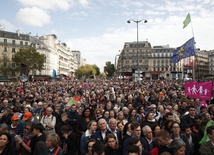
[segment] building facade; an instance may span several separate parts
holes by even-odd
[[[138,49],[136,42],[126,42],[120,54],[115,57],[115,63],[117,76],[123,77],[126,76],[136,76],[136,71],[138,67],[140,71],[140,77],[143,79],[181,79],[189,77],[197,79],[201,79],[205,78],[208,73],[208,55],[205,51],[196,50],[196,56],[193,56],[183,59],[176,63],[171,63],[170,60],[173,54],[174,48],[172,48],[168,45],[159,46],[155,46],[151,47],[151,45],[148,41],[138,42]],[[212,58],[210,61],[210,66],[212,66],[211,63]],[[139,61],[137,65],[137,60]],[[213,69],[214,71],[214,64]],[[214,56],[213,59],[214,61]],[[138,54],[138,58],[137,57]]]
[[[208,57],[209,69],[209,74],[210,76],[214,76],[214,50],[210,50],[208,53]]]
[[[198,80],[202,80],[206,78],[208,75],[209,77],[209,65],[208,56],[208,52],[204,50],[196,49],[196,65],[195,74],[195,78]]]
[[[117,73],[121,75],[122,76],[131,76],[135,73],[138,72],[143,76],[144,76],[148,77],[150,69],[151,63],[150,59],[151,59],[152,50],[151,45],[148,41],[143,41],[141,42],[126,42],[123,49],[120,54],[118,58],[117,69],[116,68]]]
[[[44,65],[44,69],[41,71],[32,71],[28,74],[31,75],[52,75],[54,69],[58,75],[62,74],[68,76],[73,76],[75,71],[79,66],[78,64],[78,60],[76,58],[73,54],[71,50],[66,44],[67,43],[62,43],[58,40],[56,35],[54,34],[46,35],[38,37],[39,36],[31,36],[31,34],[22,34],[17,31],[16,33],[12,32],[5,31],[1,29],[0,32],[0,58],[2,58],[6,57],[10,60],[12,60],[13,55],[17,52],[22,48],[24,48],[35,47],[39,53],[47,55],[46,56],[46,61]],[[16,74],[15,70],[8,74],[9,77],[17,77],[20,76]],[[10,64],[12,68],[16,69],[15,68],[16,64],[12,63]],[[81,52],[80,54],[79,54],[81,57]]]

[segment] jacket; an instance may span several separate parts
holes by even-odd
[[[203,143],[200,148],[199,151],[200,155],[213,155],[214,153],[214,145],[210,142],[212,141],[208,141],[208,142]]]

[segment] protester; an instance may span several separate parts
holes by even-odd
[[[114,134],[110,133],[112,134],[108,134],[105,139],[105,146],[106,144],[105,149],[105,155],[122,155],[122,151],[120,145],[119,147],[119,143],[118,143],[116,138]]]
[[[26,155],[30,155],[32,151],[30,146],[32,137],[34,137],[35,136],[33,132],[34,123],[32,122],[27,122],[25,128],[24,127],[23,137],[19,139],[18,137],[18,140],[15,136],[16,144],[16,148],[19,154]]]
[[[78,144],[77,146],[77,140],[76,135],[73,130],[69,125],[65,125],[61,127],[61,136],[62,134],[61,141],[61,147],[63,150],[64,155],[76,155],[77,153],[78,147],[77,149]]]
[[[93,120],[88,123],[88,127],[86,128],[88,128],[85,133],[81,136],[80,145],[80,150],[82,155],[84,155],[87,151],[87,144],[91,138],[92,134],[97,130],[97,122]]]
[[[3,155],[14,155],[14,151],[11,141],[11,136],[7,133],[1,133],[0,136],[0,154]]]
[[[46,144],[48,151],[48,155],[54,155],[52,154],[57,155],[63,155],[63,150],[60,148],[59,143],[60,145],[60,140],[59,136],[55,133],[50,133],[52,134],[47,135],[46,140]]]
[[[101,118],[98,122],[99,129],[95,132],[92,134],[91,138],[93,138],[104,143],[105,141],[105,137],[112,132],[108,130],[110,129],[107,128],[107,124],[106,120],[102,118],[102,120]]]
[[[45,145],[46,137],[45,133],[43,132],[44,130],[44,128],[42,124],[40,123],[38,123],[34,125],[33,128],[33,133],[35,136],[31,139],[30,148],[31,146],[31,151],[32,155],[37,155],[44,152],[47,152]]]
[[[210,140],[202,144],[201,145],[200,150],[199,148],[200,155],[210,155],[214,154],[214,145],[213,147],[214,141],[214,126],[211,126],[207,128],[207,133],[210,139]]]
[[[14,114],[11,118],[12,123],[8,126],[9,133],[11,134],[11,135],[15,133],[15,134],[19,135],[23,133],[23,127],[22,126],[18,124],[19,118],[19,116],[15,115]]]
[[[185,155],[186,147],[186,146],[185,142],[181,139],[174,139],[171,143],[169,147],[170,150],[172,150],[173,155]]]
[[[25,140],[19,144],[20,148],[15,150],[16,153],[33,154],[37,148],[30,153],[27,139],[35,140],[25,131],[34,127],[27,126],[28,122],[38,123],[38,119],[43,124],[42,118],[47,119],[48,111],[52,108],[51,115],[56,117],[55,125],[45,128],[44,132],[51,130],[51,133],[55,133],[59,135],[60,139],[60,145],[64,154],[75,154],[80,148],[78,138],[88,132],[87,126],[91,120],[95,120],[98,124],[99,129],[85,136],[93,137],[105,144],[105,137],[112,132],[116,135],[116,139],[123,149],[127,149],[130,144],[124,145],[125,141],[129,141],[131,137],[137,136],[141,141],[143,136],[147,143],[154,142],[160,154],[167,151],[172,151],[168,148],[172,140],[169,136],[167,139],[168,134],[175,138],[183,138],[182,129],[187,137],[186,151],[191,143],[190,153],[196,154],[200,146],[192,143],[199,140],[201,144],[207,141],[206,127],[214,124],[213,120],[214,109],[210,101],[205,101],[199,96],[195,99],[185,96],[184,82],[179,80],[162,79],[156,80],[148,80],[144,79],[141,81],[135,82],[124,79],[123,80],[114,78],[110,79],[104,79],[100,78],[79,80],[74,78],[69,80],[65,79],[58,80],[26,82],[24,91],[20,82],[6,82],[1,85],[0,92],[0,108],[2,113],[0,113],[0,121],[6,122],[0,125],[0,133],[10,133],[15,137],[18,133],[22,138],[22,133],[15,130],[20,126],[24,129],[24,133]],[[156,143],[160,138],[158,136],[162,129],[168,130],[162,142]],[[149,131],[147,136],[145,130],[150,127],[154,133],[153,137]],[[140,123],[138,132],[138,124],[135,129],[132,125],[136,122]],[[43,140],[38,143],[38,147],[43,146],[44,142]],[[181,128],[171,128],[178,125]],[[20,118],[17,126],[16,120]],[[66,130],[61,127],[66,125]],[[40,137],[37,133],[36,139]],[[87,151],[86,143],[84,145]],[[164,145],[165,151],[161,145]],[[175,121],[179,124],[172,123]],[[140,130],[146,126],[144,130]],[[21,151],[24,147],[25,151]],[[141,131],[143,133],[141,138]]]
[[[45,131],[44,129],[44,132],[46,135],[53,133],[55,133],[56,117],[52,115],[53,109],[50,107],[49,106],[46,110],[46,115],[42,117],[40,122],[44,127]]]
[[[87,144],[87,150],[85,155],[92,155],[92,150],[93,144],[97,141],[94,139],[90,139]]]

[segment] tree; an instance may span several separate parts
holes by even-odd
[[[11,61],[6,54],[3,54],[3,56],[0,60],[0,74],[8,76],[6,75],[9,75],[12,70],[12,65]]]
[[[96,70],[96,76],[99,76],[100,74],[100,70],[95,63],[93,66],[92,64],[92,68]]]
[[[29,47],[31,48],[28,48],[20,49],[20,51],[16,53],[12,59],[12,60],[16,65],[17,70],[23,73],[25,72],[25,73],[28,77],[29,72],[31,71],[36,72],[37,70],[41,71],[44,67],[44,64],[46,60],[46,56],[43,54],[39,54],[41,53],[37,52],[35,48]]]
[[[96,74],[96,70],[90,65],[86,65],[79,67],[75,72],[75,76],[79,78],[82,77],[90,78],[91,76],[95,76]]]
[[[113,63],[112,65],[110,61],[107,61],[106,64],[106,66],[104,66],[104,72],[106,73],[107,77],[112,77],[115,71],[115,68]]]

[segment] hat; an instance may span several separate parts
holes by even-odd
[[[19,120],[19,116],[17,115],[13,115],[11,118],[12,122],[13,121]]]
[[[202,100],[204,101],[200,102],[200,106],[202,107],[206,107],[207,109],[208,106],[206,102],[207,101]]]
[[[30,112],[25,112],[23,119],[25,121],[31,117],[32,115],[32,113]]]

